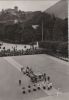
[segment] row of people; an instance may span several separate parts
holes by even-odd
[[[49,81],[50,81],[50,77],[45,74],[47,73],[39,74],[41,75],[37,75],[33,72],[32,68],[31,68],[27,66],[26,68],[21,68],[21,73],[22,71],[24,75],[25,73],[29,78],[30,76],[31,81],[35,83],[39,82],[40,81],[46,81],[44,82]]]

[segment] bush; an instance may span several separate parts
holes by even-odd
[[[61,56],[68,57],[68,42],[62,42],[64,43],[60,43],[57,49],[59,50],[59,54],[61,54]]]
[[[55,41],[42,41],[44,42],[39,42],[39,46],[40,48],[44,48],[45,49],[47,54],[52,54],[50,55],[58,54],[59,56],[59,54],[63,56],[67,56],[68,58],[68,43],[67,42]]]

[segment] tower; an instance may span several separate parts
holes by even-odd
[[[15,5],[14,9],[17,13],[18,10],[18,7],[16,6]]]

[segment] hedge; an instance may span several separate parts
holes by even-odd
[[[67,56],[68,58],[68,42],[54,41],[42,41],[44,42],[39,42],[39,47],[41,48],[43,48],[47,51],[45,52],[52,55],[55,54],[63,56]]]

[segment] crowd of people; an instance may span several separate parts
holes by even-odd
[[[7,56],[13,56],[24,55],[28,55],[39,54],[43,53],[43,49],[42,51],[41,49],[36,46],[38,45],[22,45],[22,46],[15,44],[16,45],[12,44],[7,44],[3,43],[5,44],[2,43],[0,46],[0,57]],[[8,45],[8,49],[7,47]]]
[[[36,91],[37,89],[41,89],[41,88],[49,90],[52,89],[52,83],[51,83],[50,77],[46,75],[46,73],[43,73],[43,74],[38,74],[38,75],[34,73],[34,71],[32,70],[33,69],[27,66],[27,67],[25,67],[25,68],[23,67],[23,68],[21,68],[21,71],[24,75],[28,76],[30,78],[30,80],[33,84],[34,85],[33,91]],[[31,89],[31,85],[29,85],[28,87],[23,87],[23,93],[25,93],[25,88],[28,88]],[[19,80],[19,85],[21,85],[21,80]],[[37,89],[36,89],[37,86]],[[40,84],[42,84],[40,85]],[[41,86],[41,85],[43,85]],[[30,90],[31,91],[31,90]]]
[[[24,51],[23,49],[19,50],[14,50],[16,49],[12,50],[9,49],[7,50],[4,49],[0,51],[0,57],[7,56],[13,56],[24,55],[28,55],[39,54],[44,53],[40,50],[36,49],[31,50],[33,49],[28,49]]]

